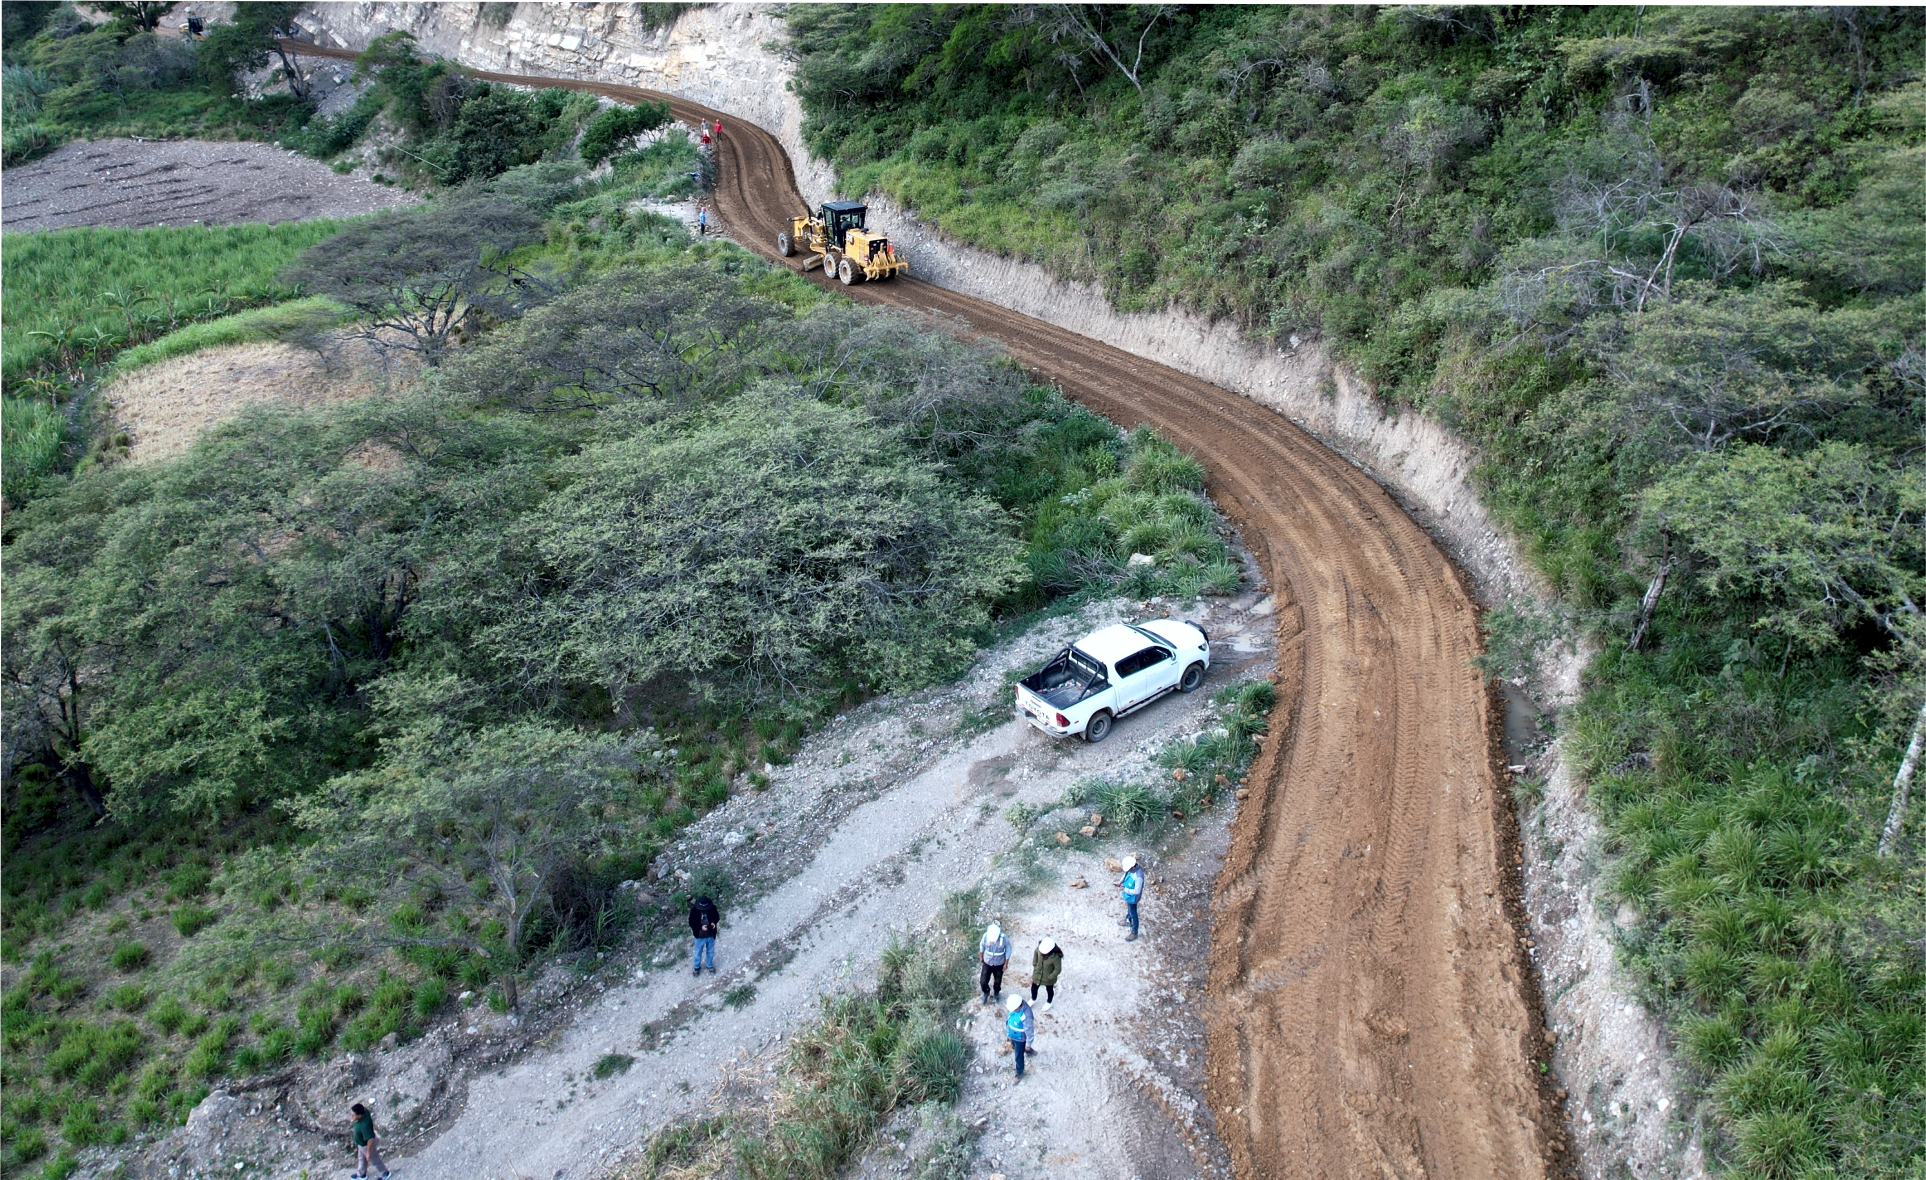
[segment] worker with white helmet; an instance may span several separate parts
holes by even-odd
[[[1138,904],[1145,888],[1145,876],[1135,856],[1126,856],[1122,862],[1123,877],[1117,882],[1126,911],[1122,924],[1129,926],[1125,941],[1133,941],[1138,938],[1139,930]]]
[[[1034,1004],[1037,1000],[1039,989],[1044,990],[1045,998],[1039,1006],[1039,1011],[1048,1012],[1054,1003],[1054,988],[1061,975],[1063,960],[1063,951],[1053,938],[1046,937],[1041,939],[1033,955],[1030,997]]]
[[[982,1003],[989,1004],[993,998],[999,998],[1004,970],[1011,952],[1011,945],[998,924],[993,922],[987,928],[980,941],[979,950],[980,971],[979,986],[982,996]]]
[[[1011,1043],[1015,1062],[1015,1081],[1020,1082],[1024,1076],[1026,1052],[1033,1052],[1036,1028],[1034,1015],[1030,1002],[1019,992],[1015,992],[1007,1002],[1006,1034]]]

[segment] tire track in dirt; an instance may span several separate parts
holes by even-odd
[[[1538,1065],[1544,1054],[1534,978],[1521,945],[1513,821],[1492,754],[1494,706],[1471,660],[1480,650],[1478,616],[1468,587],[1435,543],[1373,480],[1286,420],[1228,391],[1043,322],[911,278],[846,288],[860,302],[937,313],[1003,345],[1020,363],[1113,420],[1150,423],[1210,466],[1210,492],[1237,523],[1279,598],[1279,704],[1217,888],[1207,1019],[1212,1106],[1240,1177],[1544,1177],[1560,1171],[1558,1118]],[[484,79],[585,90],[626,102],[667,100],[683,122],[723,120],[717,212],[730,234],[767,258],[787,215],[805,207],[786,155],[768,132],[682,99],[619,84],[475,72]]]

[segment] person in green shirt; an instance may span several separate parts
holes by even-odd
[[[357,1153],[357,1170],[352,1174],[353,1180],[365,1180],[373,1168],[379,1168],[379,1180],[388,1180],[391,1171],[378,1151],[378,1141],[371,1112],[361,1102],[351,1105],[351,1112],[357,1117],[351,1128],[351,1138]]]

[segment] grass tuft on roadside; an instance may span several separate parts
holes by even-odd
[[[770,1106],[673,1126],[657,1133],[624,1176],[690,1180],[728,1175],[750,1180],[833,1180],[872,1144],[879,1129],[900,1109],[915,1106],[936,1112],[955,1104],[969,1060],[957,1012],[972,993],[968,943],[958,930],[945,930],[916,941],[894,940],[878,958],[875,984],[825,996],[816,1020],[794,1036],[778,1072],[778,1086]],[[942,1140],[947,1158],[961,1155],[969,1134],[958,1128]]]

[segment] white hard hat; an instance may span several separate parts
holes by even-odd
[[[1056,944],[1053,938],[1045,937],[1040,942],[1037,949],[1042,953],[1047,955],[1053,952],[1056,948]]]
[[[1001,937],[1001,932],[1000,925],[996,923],[991,923],[987,928],[984,936],[986,940],[994,942]]]
[[[1022,1004],[1023,1000],[1020,994],[1012,994],[1008,999],[1006,1004],[1007,1008],[1010,1012],[1014,1012],[1018,1010]]]
[[[1133,856],[1126,856],[1122,862],[1124,870],[1128,871],[1136,868],[1138,864],[1137,858]]]

